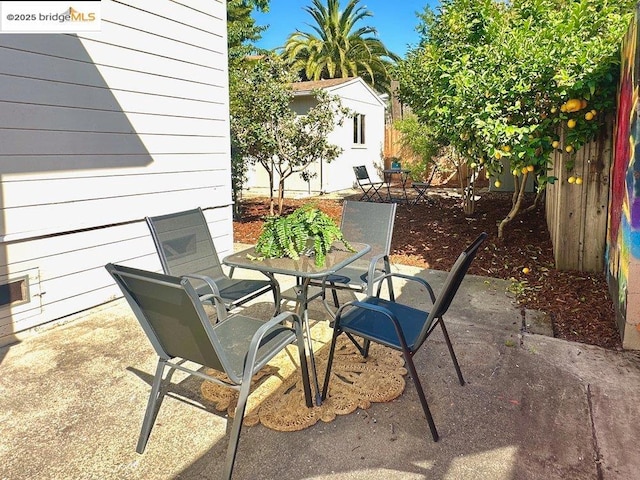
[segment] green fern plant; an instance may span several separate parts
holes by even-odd
[[[343,237],[342,233],[333,219],[313,205],[309,204],[299,208],[289,215],[285,216],[274,216],[266,218],[255,248],[256,253],[267,258],[278,258],[287,257],[297,260],[302,254],[314,256],[316,266],[320,267],[324,265],[327,253],[335,241],[340,241],[350,250],[354,250]],[[309,239],[313,239],[313,247],[308,245]]]

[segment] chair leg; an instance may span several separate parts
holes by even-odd
[[[441,327],[448,349],[451,357],[461,386],[465,386],[465,382],[460,368],[449,336],[441,316],[438,321]]]
[[[242,383],[239,394],[238,402],[236,407],[235,416],[231,429],[229,443],[227,449],[227,453],[225,462],[223,478],[230,480],[232,475],[235,460],[245,411],[247,401],[250,391],[250,381]]]
[[[163,373],[166,365],[166,361],[159,358],[156,370],[142,425],[136,449],[137,453],[142,454],[144,451],[152,428],[158,413],[164,394],[161,390]]]
[[[416,371],[412,356],[408,351],[404,350],[403,355],[410,375],[413,380],[415,386],[426,418],[434,441],[435,443],[440,439],[433,419],[429,409],[425,395]]]
[[[340,307],[338,298],[337,294],[337,290],[334,288],[332,288],[332,294],[334,305],[337,309],[338,308]],[[331,287],[335,287],[335,283],[334,282],[330,282]]]
[[[341,332],[338,328],[334,327],[334,330],[331,343],[330,348],[329,356],[327,362],[327,367],[326,371],[322,390],[321,399],[323,401],[325,400],[327,395],[331,371],[335,350],[337,339]]]

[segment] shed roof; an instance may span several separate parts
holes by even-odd
[[[327,79],[315,81],[311,81],[295,82],[291,84],[292,89],[295,96],[306,96],[313,95],[313,91],[319,89],[325,89],[336,94],[339,87],[349,84],[361,84],[364,89],[384,107],[385,107],[385,103],[381,96],[377,93],[360,77],[348,77],[346,78]]]

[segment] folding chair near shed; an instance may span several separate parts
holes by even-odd
[[[366,165],[361,165],[353,167],[357,182],[363,193],[359,200],[363,201],[384,202],[385,200],[380,191],[384,184],[384,182],[373,182],[369,176]]]
[[[437,165],[434,166],[428,180],[425,182],[412,182],[412,188],[416,191],[417,195],[412,204],[415,205],[421,202],[425,202],[428,203],[429,201],[427,194],[437,170]]]

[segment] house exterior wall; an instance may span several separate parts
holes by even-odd
[[[353,188],[356,183],[352,167],[358,165],[366,165],[372,178],[380,178],[383,167],[384,129],[384,105],[371,89],[360,78],[352,81],[325,89],[331,94],[339,96],[343,106],[349,108],[354,112],[365,116],[365,143],[362,145],[353,143],[353,119],[347,118],[342,126],[336,126],[329,138],[330,142],[341,147],[343,151],[340,156],[331,162],[316,162],[307,169],[313,176],[308,183],[298,175],[293,175],[285,181],[286,196],[305,196],[338,191]],[[268,175],[262,166],[256,164],[250,174],[247,186],[251,191],[268,194]],[[295,97],[292,108],[299,115],[303,114],[316,103],[311,95]],[[273,187],[277,187],[277,180]]]
[[[226,28],[226,4],[224,0],[187,0],[177,3],[169,0],[101,1],[101,31],[75,34],[0,34],[0,267],[0,301],[19,282],[25,302],[5,302],[0,308],[0,345],[19,340],[20,333],[122,296],[103,267],[108,261],[160,271],[160,264],[143,217],[202,206],[221,256],[233,250],[232,229]]]

